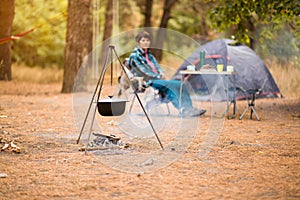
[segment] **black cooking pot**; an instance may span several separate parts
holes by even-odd
[[[100,115],[105,116],[119,116],[123,114],[125,110],[127,100],[125,99],[109,98],[107,99],[102,99],[97,102],[98,111]]]

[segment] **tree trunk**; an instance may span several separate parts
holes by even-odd
[[[204,9],[201,14],[201,23],[202,33],[202,37],[201,39],[203,43],[206,43],[208,40],[208,28],[207,24],[206,13],[205,14],[206,9]],[[204,4],[202,8],[205,8],[205,6]]]
[[[208,7],[210,7],[206,2],[198,0],[198,1],[191,6],[194,12],[195,15],[196,13],[196,20],[199,21],[201,26],[201,30],[199,32],[198,28],[195,33],[198,34],[200,34],[199,41],[199,42],[204,43],[206,43],[209,39],[209,31],[208,33],[209,28],[207,24],[206,13],[210,8]],[[196,21],[195,27],[199,26],[197,22]]]
[[[256,31],[256,27],[251,18],[247,19],[246,18],[243,22],[243,24],[248,31],[247,33],[245,32],[249,37],[250,41],[249,42],[249,46],[252,50],[253,49],[255,48],[256,38],[255,39]]]
[[[1,0],[0,3],[0,39],[8,37],[12,36],[11,35],[11,33],[14,16],[14,0]],[[4,80],[9,81],[12,79],[11,66],[11,42],[9,41],[4,41],[4,43],[0,44],[0,80]]]
[[[76,90],[75,92],[82,91],[86,90],[86,67],[80,68],[83,62],[90,52],[92,48],[92,27],[90,11],[90,6],[91,0],[69,0],[68,3],[67,33],[66,37],[66,41],[64,61],[64,72],[62,89],[62,93],[68,93],[73,92],[73,87],[76,79]],[[76,77],[79,70],[81,70],[80,77]]]
[[[105,23],[103,39],[102,41],[104,41],[110,38],[112,34],[113,26],[113,0],[107,0],[105,16]],[[106,45],[103,45],[103,47],[101,51],[100,61],[100,65],[103,66],[105,62],[105,58],[107,57],[108,50]]]
[[[144,22],[143,26],[146,27],[151,27],[152,25],[151,21],[152,13],[153,4],[153,0],[136,0],[137,7],[138,6],[141,10],[141,12],[144,16]]]
[[[146,0],[146,4],[145,15],[145,27],[151,27],[151,18],[152,14],[153,0]]]
[[[250,32],[250,47],[251,49],[255,49],[256,40],[255,35],[256,37],[256,27],[252,21],[251,22],[251,18],[249,21],[248,28]]]
[[[152,35],[152,31],[151,28],[147,28],[147,27],[151,27],[152,25],[151,20],[152,14],[153,0],[146,0],[146,5],[144,15],[145,16],[144,27],[146,27],[145,30],[151,34],[149,35]]]
[[[177,0],[164,0],[164,10],[163,15],[161,19],[160,28],[158,31],[155,45],[157,49],[153,49],[153,53],[155,54],[157,60],[160,61],[162,60],[162,54],[163,42],[165,39],[165,32],[166,34],[165,28],[167,28],[167,26],[168,22],[171,17],[171,10],[172,6],[176,3]]]

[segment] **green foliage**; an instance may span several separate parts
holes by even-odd
[[[220,0],[216,7],[211,11],[210,16],[213,22],[213,26],[219,30],[219,31],[223,31],[229,29],[233,32],[237,39],[245,43],[249,44],[251,40],[255,39],[255,28],[264,25],[272,25],[273,32],[284,23],[291,23],[295,27],[294,31],[299,30],[300,5],[298,0],[283,0],[279,1],[267,0],[240,0],[236,1],[228,0]],[[262,35],[262,37],[271,38],[272,32],[265,30],[265,34]],[[298,41],[300,40],[298,32],[297,38],[298,36]]]
[[[211,10],[210,17],[213,22],[213,26],[220,31],[226,32],[228,36],[234,35],[236,39],[254,48],[261,57],[266,58],[270,58],[275,57],[278,62],[282,63],[286,63],[292,60],[296,60],[299,55],[300,43],[300,24],[299,20],[300,16],[300,8],[299,1],[291,0],[283,0],[279,1],[267,0],[241,0],[237,1],[225,0],[220,0],[214,9]]]
[[[229,37],[233,35],[242,43],[249,44],[253,40],[257,41],[257,50],[265,56],[274,55],[278,58],[285,56],[287,59],[299,53],[300,33],[300,24],[299,15],[300,11],[299,0],[283,0],[274,2],[272,0],[194,0],[180,0],[175,5],[171,12],[171,17],[168,28],[189,36],[195,39],[200,43],[202,38],[206,41],[222,36]],[[13,34],[18,34],[35,27],[34,31],[12,42],[13,54],[13,61],[25,64],[31,66],[43,66],[54,65],[63,66],[63,61],[66,30],[66,22],[67,0],[17,0],[15,3],[15,17],[13,27]],[[119,0],[119,9],[117,15],[119,18],[119,32],[126,31],[140,27],[144,22],[141,5],[144,1],[136,0],[125,1]],[[163,1],[153,0],[152,24],[158,27],[163,10]],[[103,36],[104,19],[106,0],[100,0],[100,35],[97,41],[99,43]],[[289,29],[285,32],[281,32],[282,29]],[[174,38],[168,38],[171,42]],[[177,44],[175,38],[174,45]],[[284,24],[288,26],[281,26]]]
[[[139,27],[142,22],[142,18],[139,7],[138,7],[134,1],[125,1],[119,0],[119,13],[118,11],[119,19],[119,25],[121,30],[124,31],[132,29]],[[137,23],[138,21],[139,23]]]
[[[61,67],[63,66],[63,62],[66,28],[66,17],[67,1],[55,0],[50,1],[44,0],[19,0],[15,2],[15,16],[13,24],[13,34],[18,34],[34,28],[34,31],[29,33],[18,40],[15,40],[12,45],[13,51],[13,62],[24,63],[27,65],[32,66],[38,65],[44,67],[46,66],[55,64]]]
[[[286,30],[286,28],[282,27],[280,31],[274,33],[270,39],[264,39],[260,40],[255,50],[262,58],[266,58],[275,57],[278,62],[284,64],[286,64],[291,61],[297,61],[297,57],[299,56],[300,52],[300,51],[296,44],[296,39],[293,34],[289,31]],[[268,28],[263,28],[262,31],[266,30]]]
[[[210,30],[208,30],[211,24],[210,19],[206,16],[209,10],[213,8],[214,4],[210,2],[206,2],[203,0],[196,0],[192,1],[188,0],[180,0],[175,6],[172,10],[172,18],[170,19],[168,28],[175,30],[187,35],[191,36],[199,42],[203,39],[206,40]]]

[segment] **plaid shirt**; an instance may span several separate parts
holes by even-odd
[[[163,69],[161,68],[153,55],[150,50],[149,48],[148,51],[148,56],[149,60],[153,63],[156,68],[157,73],[154,72],[149,64],[147,63],[146,58],[146,54],[144,50],[138,46],[136,47],[135,47],[133,51],[130,55],[129,60],[129,64],[131,68],[131,72],[135,75],[134,76],[140,77],[144,77],[144,80],[148,81],[149,80],[153,80],[160,79],[162,74],[164,73]]]

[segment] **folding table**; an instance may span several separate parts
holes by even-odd
[[[180,95],[179,100],[179,104],[181,107],[181,102],[182,88],[183,84],[185,81],[185,77],[191,75],[219,75],[232,76],[233,78],[233,86],[234,90],[236,90],[236,86],[235,75],[238,74],[234,71],[223,71],[219,72],[214,70],[182,70],[178,72],[181,76]],[[235,118],[237,109],[236,104],[236,91],[234,91],[232,103],[233,103],[233,115]],[[226,107],[225,116],[229,110],[229,108],[231,104],[231,101],[230,104],[228,104],[227,103],[227,109]],[[228,89],[227,87],[227,92],[229,92]],[[227,100],[228,102],[228,99]]]

